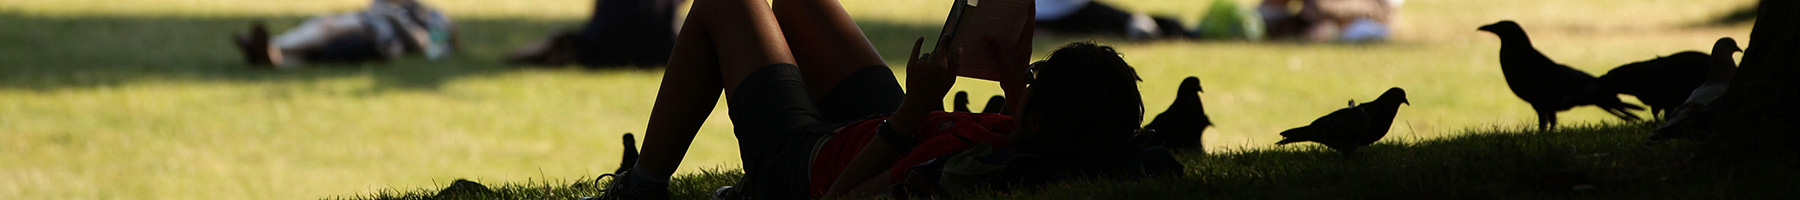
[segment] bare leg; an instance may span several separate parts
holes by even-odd
[[[289,66],[302,65],[309,62],[301,58],[303,54],[320,49],[330,44],[333,40],[345,35],[360,32],[367,32],[362,21],[352,14],[333,14],[317,16],[286,32],[271,39],[270,44],[278,49],[278,58],[272,60],[276,66]]]
[[[774,64],[795,62],[768,6],[761,0],[712,0],[695,2],[684,25],[684,29],[679,35],[652,112],[641,155],[634,170],[647,176],[666,180],[679,165],[699,128],[710,113],[716,102],[721,87],[728,95],[735,91],[737,84],[757,69]]]
[[[864,67],[886,65],[880,55],[860,29],[836,0],[773,0],[775,15],[780,21],[782,32],[788,35],[787,39],[808,85],[808,92],[813,102],[824,102],[823,98],[846,78]],[[863,171],[845,171],[834,182],[826,197],[837,197],[847,193],[849,188],[877,174]],[[877,156],[856,156],[857,163],[866,165],[871,164],[883,166],[891,165],[894,156],[890,153]],[[871,147],[865,147],[866,152],[868,148],[887,149],[885,143],[871,142]],[[876,169],[881,167],[854,167],[850,169]]]
[[[804,74],[813,101],[818,102],[842,80],[858,70],[868,66],[886,65],[879,53],[842,7],[837,0],[774,0],[774,15],[779,19],[781,31],[788,35],[787,40],[793,54]]]

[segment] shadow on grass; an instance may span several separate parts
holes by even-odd
[[[1462,135],[1407,143],[1388,141],[1364,148],[1358,155],[1347,156],[1315,144],[1279,148],[1177,155],[1187,166],[1185,175],[1132,180],[1110,180],[1102,178],[1087,178],[1014,191],[986,191],[941,197],[951,199],[1792,199],[1800,194],[1790,186],[1800,175],[1787,166],[1776,166],[1760,171],[1726,171],[1688,166],[1697,143],[1682,141],[1648,144],[1643,142],[1644,135],[1653,128],[1647,124],[1615,124],[1607,125],[1566,126],[1554,132],[1538,132],[1525,129],[1499,128],[1469,131]],[[597,195],[594,183],[583,177],[573,182],[560,183],[550,182],[500,183],[496,193],[483,199],[542,199]],[[734,170],[711,169],[673,179],[670,192],[674,199],[702,199],[717,187],[731,184],[739,174]],[[335,197],[341,199],[399,199],[422,198],[436,193],[437,188],[417,188]]]
[[[444,82],[458,77],[502,71],[509,68],[496,64],[492,55],[510,44],[526,42],[549,31],[549,27],[568,22],[491,19],[464,20],[465,46],[461,55],[442,61],[431,62],[418,58],[404,58],[381,63],[326,65],[303,69],[282,71],[252,68],[246,65],[229,40],[232,34],[245,31],[252,21],[265,21],[276,30],[284,30],[304,20],[306,16],[280,16],[261,18],[104,16],[52,17],[29,16],[16,13],[0,13],[0,23],[13,27],[0,31],[0,45],[8,50],[0,52],[0,88],[27,89],[42,91],[73,88],[108,87],[145,82],[172,81],[225,82],[270,82],[303,81],[350,76],[367,76],[376,81],[375,88],[432,89]],[[503,33],[497,30],[524,30]]]
[[[1467,134],[1411,143],[1384,142],[1366,148],[1357,155],[1345,156],[1317,145],[1203,155],[1181,155],[1189,170],[1188,176],[1155,178],[1135,181],[1079,180],[1024,192],[979,194],[964,198],[977,199],[1033,199],[1063,197],[1106,197],[1110,199],[1604,199],[1763,199],[1796,195],[1795,191],[1775,188],[1792,186],[1787,183],[1800,175],[1789,171],[1771,173],[1722,171],[1692,168],[1686,165],[1697,143],[1680,141],[1657,144],[1643,143],[1643,136],[1652,128],[1643,124],[1566,127],[1552,133],[1505,129],[1473,131]]]
[[[0,44],[0,88],[43,91],[116,86],[153,82],[223,82],[227,83],[302,82],[343,77],[367,77],[375,82],[372,91],[399,90],[435,90],[445,83],[461,77],[500,73],[522,68],[503,64],[499,60],[506,51],[538,40],[555,30],[577,28],[582,19],[458,18],[462,45],[457,55],[441,61],[428,61],[417,56],[376,63],[320,65],[294,70],[257,69],[247,66],[230,41],[231,34],[247,31],[250,22],[263,21],[278,33],[302,22],[309,16],[229,17],[97,16],[36,16],[13,12],[0,12]],[[937,27],[875,21],[859,21],[862,27],[890,63],[902,63],[915,37],[936,35]]]

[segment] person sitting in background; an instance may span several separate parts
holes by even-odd
[[[1296,13],[1290,10],[1294,0],[1264,0],[1258,8],[1267,29],[1268,38],[1285,39],[1301,39],[1318,42],[1336,41],[1351,42],[1360,42],[1384,40],[1390,36],[1390,26],[1399,7],[1404,2],[1400,0],[1299,0],[1301,9]]]
[[[1142,13],[1129,13],[1108,5],[1090,0],[1036,0],[1036,27],[1040,29],[1058,33],[1075,34],[1093,34],[1134,39],[1187,38],[1196,37],[1196,33],[1185,29],[1179,21],[1165,17],[1155,17]]]
[[[592,13],[586,25],[580,31],[558,31],[543,41],[515,50],[507,56],[506,62],[513,64],[530,65],[556,65],[579,64],[590,67],[630,65],[647,66],[667,64],[675,41],[676,24],[675,16],[677,7],[684,0],[597,0]]]
[[[400,57],[408,53],[423,53],[427,58],[435,60],[443,58],[452,52],[455,42],[454,25],[447,16],[415,0],[375,0],[364,11],[316,16],[285,33],[271,38],[265,26],[261,22],[253,24],[249,34],[239,34],[234,37],[234,42],[252,66],[272,66],[278,68],[289,68],[311,63],[334,62],[356,62],[384,60]]]

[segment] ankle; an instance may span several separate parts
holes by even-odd
[[[632,177],[631,178],[643,181],[647,183],[652,183],[662,185],[667,185],[670,181],[670,174],[662,172],[654,171],[645,169],[641,167],[634,166],[630,173],[627,174]]]

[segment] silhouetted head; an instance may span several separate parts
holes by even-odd
[[[1004,97],[1000,95],[996,95],[991,97],[985,105],[981,113],[991,113],[993,114],[1004,113],[1005,101],[1006,101]]]
[[[1741,52],[1743,51],[1737,44],[1733,38],[1727,37],[1723,37],[1716,41],[1715,45],[1712,51],[1713,54],[1722,54],[1729,55],[1736,52]]]
[[[954,105],[966,105],[970,103],[968,96],[968,93],[965,91],[958,91],[954,96],[954,97],[953,101]]]
[[[1133,68],[1125,62],[1113,48],[1094,44],[1090,42],[1077,42],[1066,45],[1055,51],[1045,60],[1034,64],[1028,91],[1020,110],[1015,113],[1019,120],[1019,130],[1010,136],[1015,142],[1015,148],[1041,153],[1082,153],[1100,149],[1124,147],[1142,122],[1144,107],[1137,85],[1140,79]]]
[[[1409,101],[1408,101],[1404,90],[1398,87],[1393,87],[1388,90],[1381,95],[1376,101],[1397,101],[1401,103],[1410,105]]]
[[[1200,80],[1196,77],[1190,76],[1182,81],[1178,89],[1183,95],[1188,94],[1200,92],[1204,92],[1200,84]]]
[[[1492,33],[1504,38],[1514,36],[1520,36],[1524,35],[1524,32],[1518,24],[1509,20],[1503,20],[1495,23],[1479,27],[1478,30]]]

